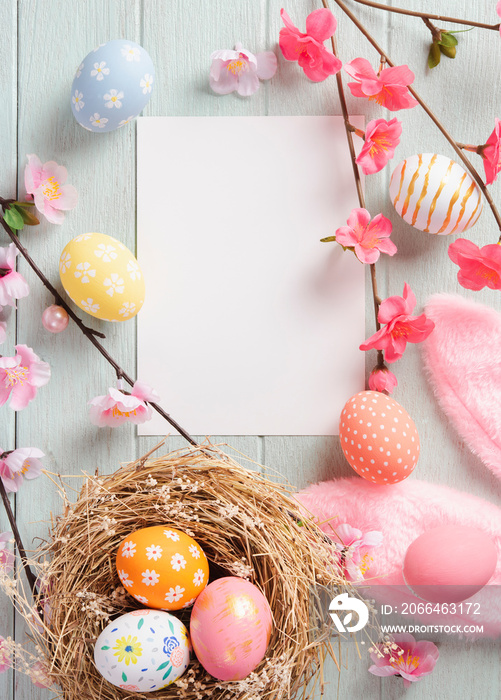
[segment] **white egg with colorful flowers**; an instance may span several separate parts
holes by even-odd
[[[144,692],[153,692],[169,685],[180,677],[188,667],[190,656],[190,646],[187,629],[179,619],[169,613],[157,610],[139,609],[122,615],[108,624],[98,637],[94,649],[94,660],[97,669],[103,677],[112,684],[125,690]]]
[[[129,40],[116,39],[100,45],[86,56],[77,69],[71,90],[71,106],[73,114],[78,123],[86,129],[95,132],[108,132],[123,126],[139,115],[151,97],[155,73],[153,63],[149,55],[143,47]]]

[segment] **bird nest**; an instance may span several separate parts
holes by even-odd
[[[258,473],[244,468],[215,446],[180,450],[159,458],[145,458],[123,466],[110,476],[87,476],[75,503],[65,500],[63,515],[54,523],[49,541],[42,551],[45,557],[39,606],[44,608],[43,623],[32,613],[25,614],[52,680],[60,689],[63,700],[112,700],[131,697],[131,693],[109,684],[98,672],[92,659],[95,640],[110,620],[139,606],[122,588],[114,563],[119,544],[133,530],[163,523],[185,531],[201,545],[209,560],[210,580],[230,574],[248,579],[265,594],[273,614],[273,631],[265,658],[246,680],[224,682],[211,677],[193,656],[187,672],[172,685],[152,693],[134,692],[133,698],[198,699],[310,698],[317,690],[325,656],[332,652],[326,620],[312,615],[312,593],[325,586],[338,592],[346,588],[346,582],[332,565],[332,546],[315,524],[305,519],[286,489]],[[189,609],[176,613],[189,628]]]

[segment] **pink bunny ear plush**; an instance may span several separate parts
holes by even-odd
[[[497,476],[501,477],[501,315],[491,308],[455,295],[438,294],[431,297],[425,307],[425,313],[435,324],[435,330],[422,345],[425,367],[439,404],[461,437],[471,449]]]
[[[483,636],[496,637],[501,634],[501,598],[498,593],[501,582],[501,510],[493,504],[475,496],[457,491],[449,487],[417,480],[411,478],[392,486],[372,484],[358,477],[353,477],[314,484],[294,496],[309,516],[313,516],[327,535],[334,537],[334,531],[342,524],[347,523],[365,533],[376,530],[383,533],[381,546],[371,549],[372,562],[365,578],[372,586],[393,586],[393,603],[422,602],[406,588],[402,571],[405,555],[410,544],[426,531],[445,525],[463,525],[483,531],[494,542],[497,553],[497,563],[493,576],[485,587],[467,601],[479,601],[480,614],[474,616],[474,624],[484,625]],[[447,625],[471,625],[472,619],[462,614],[448,616]],[[426,624],[434,624],[433,618],[428,615]],[[372,587],[370,595],[375,597],[376,588]],[[468,568],[468,560],[463,565]]]

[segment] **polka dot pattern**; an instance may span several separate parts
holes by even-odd
[[[414,423],[405,409],[394,400],[383,393],[371,391],[363,391],[350,398],[346,404],[341,414],[339,430],[341,444],[343,452],[351,467],[361,476],[372,483],[388,485],[402,481],[409,476],[417,465],[420,447],[419,437]]]

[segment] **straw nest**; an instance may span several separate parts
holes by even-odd
[[[317,584],[344,588],[345,583],[330,566],[329,542],[314,524],[302,518],[298,506],[285,489],[257,473],[245,469],[214,446],[175,452],[163,457],[142,460],[123,466],[110,476],[87,476],[75,504],[66,500],[63,514],[54,525],[47,548],[46,591],[50,602],[43,629],[33,632],[45,658],[50,674],[65,700],[114,700],[118,698],[172,698],[203,699],[306,698],[318,690],[324,657],[332,650],[327,634],[312,634],[311,595]],[[96,638],[110,620],[139,606],[121,587],[115,567],[115,557],[119,544],[131,531],[156,524],[169,524],[192,535],[204,549],[210,564],[210,579],[225,575],[244,576],[260,588],[270,603],[274,619],[274,626],[266,657],[251,675],[243,681],[221,682],[209,676],[194,656],[186,673],[172,685],[153,693],[131,693],[113,686],[104,680],[93,664],[93,649]],[[180,611],[179,617],[189,626],[189,611]],[[324,627],[321,620],[317,632]]]

